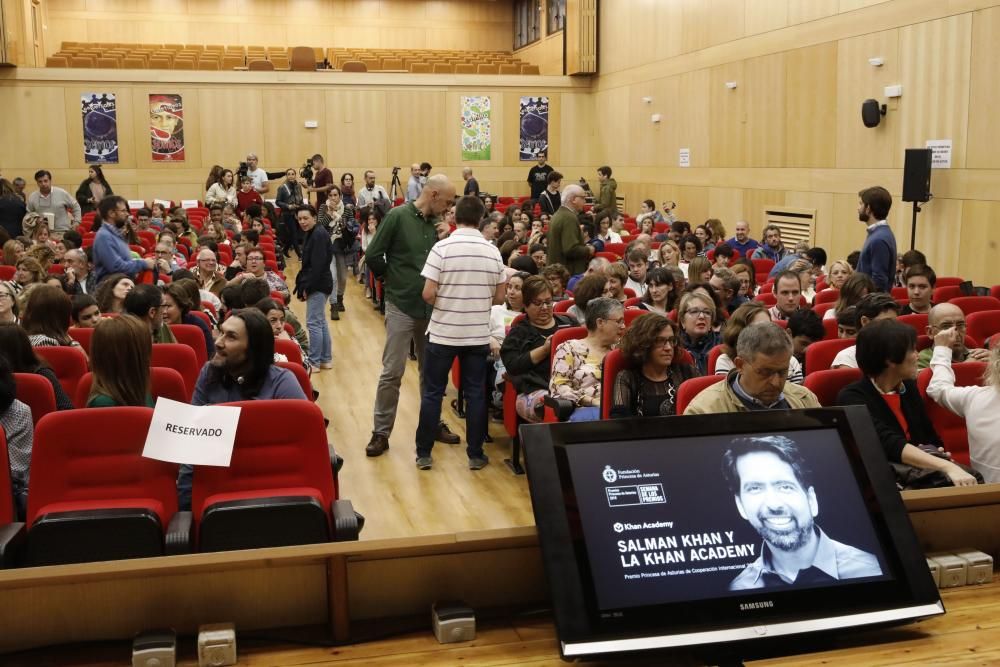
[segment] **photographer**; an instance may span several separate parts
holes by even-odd
[[[392,203],[386,191],[382,186],[375,183],[375,172],[372,170],[366,170],[364,174],[365,185],[356,194],[358,209],[372,208],[377,209],[382,217],[391,209]],[[394,174],[398,171],[399,167],[395,167]]]
[[[306,192],[317,194],[316,205],[317,210],[321,209],[325,206],[328,194],[334,186],[334,180],[332,172],[325,165],[324,158],[319,154],[314,154],[311,159],[312,170],[314,175],[310,186],[307,176],[303,175],[306,180]]]
[[[304,204],[304,195],[295,168],[290,168],[286,170],[286,181],[277,189],[276,204],[281,210],[281,223],[279,231],[285,256],[289,258],[291,249],[295,249],[301,257],[301,243],[303,234],[296,219],[297,210]]]

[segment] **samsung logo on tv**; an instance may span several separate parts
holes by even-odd
[[[757,601],[759,602],[743,603],[740,604],[740,611],[749,611],[758,609],[773,608],[774,606],[773,601]]]

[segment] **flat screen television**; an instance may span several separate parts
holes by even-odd
[[[613,420],[597,422],[523,426],[521,432],[527,459],[533,509],[552,598],[561,654],[566,659],[639,650],[717,645],[753,650],[765,640],[853,627],[901,623],[945,612],[868,413],[861,407]]]

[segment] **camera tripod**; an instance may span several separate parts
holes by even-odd
[[[399,167],[394,167],[392,171],[392,176],[390,188],[390,199],[394,202],[400,195],[404,195],[405,192],[398,177]]]

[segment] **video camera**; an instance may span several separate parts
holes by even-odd
[[[244,161],[241,161],[237,170],[237,176],[236,181],[237,185],[241,182],[242,178],[246,177],[248,173],[248,163]]]
[[[312,186],[314,182],[314,172],[312,166],[312,161],[311,157],[307,157],[305,160],[303,165],[299,172],[300,176],[305,179],[308,185]]]

